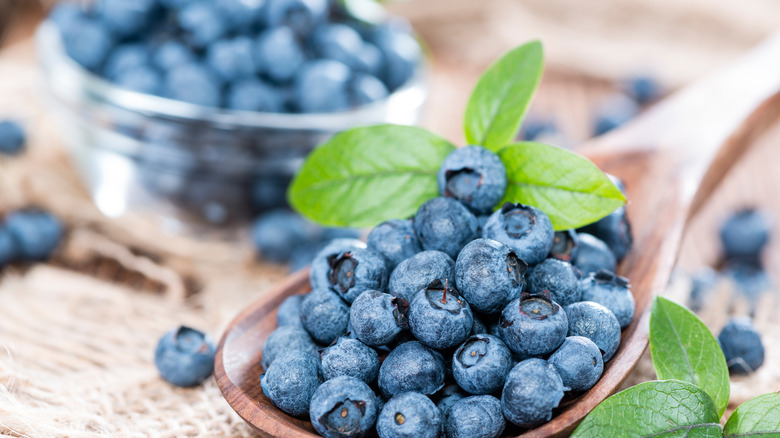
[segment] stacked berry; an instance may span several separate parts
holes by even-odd
[[[226,0],[96,0],[88,10],[75,3],[57,5],[50,17],[60,30],[65,51],[74,60],[85,68],[124,88],[205,106],[251,111],[320,113],[340,111],[380,100],[407,82],[415,72],[421,56],[421,49],[404,21],[389,21],[372,27],[351,17],[337,2],[328,0],[272,0],[262,1]]]
[[[612,270],[616,259],[624,256],[631,244],[624,212],[594,225],[595,232],[613,245],[584,233],[578,241],[576,232],[555,233],[548,215],[534,207],[509,203],[491,213],[507,187],[506,170],[495,154],[477,145],[454,150],[438,171],[440,196],[425,203],[411,220],[391,220],[376,227],[368,236],[368,245],[354,239],[337,239],[315,257],[310,272],[312,293],[290,297],[278,308],[278,326],[263,346],[261,386],[265,395],[286,414],[309,417],[314,428],[324,437],[362,437],[375,429],[380,437],[497,437],[503,432],[507,421],[521,427],[531,427],[549,420],[567,390],[576,393],[588,390],[599,380],[605,363],[615,355],[622,330],[633,319],[634,305],[627,280],[603,268],[606,253]],[[594,272],[582,279],[573,259],[589,266]]]

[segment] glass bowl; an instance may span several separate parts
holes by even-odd
[[[308,153],[335,133],[356,126],[386,123],[413,125],[420,120],[428,94],[426,62],[422,62],[412,78],[402,87],[381,101],[344,112],[324,114],[286,114],[249,112],[206,107],[122,89],[82,68],[65,53],[58,30],[53,23],[46,21],[39,26],[36,35],[37,53],[42,72],[43,88],[73,162],[84,181],[98,209],[108,217],[120,217],[128,214],[159,223],[165,230],[178,233],[214,231],[244,224],[259,212],[285,204],[286,187]]]

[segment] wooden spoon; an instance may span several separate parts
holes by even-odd
[[[780,114],[780,33],[741,59],[677,93],[620,129],[585,144],[578,150],[594,161],[600,168],[621,178],[625,183],[630,201],[627,211],[633,227],[634,248],[619,267],[619,273],[631,280],[636,301],[636,316],[630,326],[623,331],[621,346],[612,360],[606,365],[602,378],[590,391],[562,408],[550,422],[522,433],[522,437],[566,436],[597,405],[615,391],[639,359],[648,344],[648,326],[651,298],[665,289],[675,261],[686,223],[708,197],[725,174],[760,133]],[[287,296],[309,291],[307,271],[294,275],[253,303],[235,318],[224,333],[216,354],[215,376],[223,395],[234,410],[264,436],[285,437],[317,437],[309,422],[288,416],[273,406],[263,394],[259,384],[261,348],[265,339],[276,327],[276,309]]]

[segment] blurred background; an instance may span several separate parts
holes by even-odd
[[[73,165],[47,100],[33,37],[54,1],[0,0],[0,119],[10,117],[22,120],[27,132],[27,150],[23,156],[0,159],[0,214],[30,206],[43,207],[65,222],[65,238],[48,263],[11,265],[0,272],[0,346],[0,412],[0,431],[33,436],[124,434],[155,429],[163,436],[251,436],[251,431],[230,411],[212,380],[202,390],[186,391],[162,384],[150,360],[155,341],[171,326],[185,322],[217,336],[238,310],[286,276],[288,267],[261,257],[244,227],[227,243],[204,238],[199,233],[171,234],[169,229],[129,216],[109,219],[94,205],[92,192]],[[570,148],[639,114],[660,98],[741,55],[777,29],[780,3],[772,0],[719,1],[707,0],[603,0],[595,3],[572,0],[412,0],[386,4],[391,12],[409,19],[430,57],[429,94],[421,124],[458,144],[463,144],[461,121],[468,95],[480,73],[503,52],[531,39],[543,41],[547,67],[522,135]],[[746,207],[760,208],[772,222],[780,216],[780,176],[775,168],[780,161],[780,123],[759,139],[688,226],[669,293],[686,304],[695,278],[705,267],[722,268],[724,256],[717,232],[731,213]],[[759,270],[745,275],[717,274],[699,311],[716,335],[730,314],[747,313],[756,306],[755,320],[767,348],[766,365],[752,375],[733,378],[731,407],[780,385],[780,352],[773,348],[780,340],[780,327],[772,323],[776,307],[774,274],[780,271],[780,239],[773,238],[763,253]],[[626,384],[655,378],[646,356]],[[645,86],[651,84],[647,98],[637,99],[637,86]]]

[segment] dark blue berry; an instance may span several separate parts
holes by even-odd
[[[746,317],[736,317],[729,320],[723,328],[718,336],[718,340],[730,371],[735,374],[749,374],[757,370],[764,362],[765,352],[761,337],[750,319]]]
[[[258,70],[273,81],[280,83],[286,83],[292,80],[304,63],[306,58],[292,30],[286,27],[270,28],[262,33],[257,40],[254,57]]]
[[[298,71],[295,80],[293,92],[297,109],[302,112],[309,113],[324,113],[345,110],[349,108],[348,89],[348,83],[351,76],[351,70],[341,62],[327,59],[307,61]]]
[[[424,288],[433,281],[437,279],[455,285],[454,262],[451,257],[441,251],[423,251],[401,262],[392,272],[389,280],[388,289],[389,293],[403,299],[410,301],[417,292]]]
[[[536,293],[523,293],[521,297],[511,302],[503,311],[499,320],[499,329],[501,337],[509,348],[516,353],[524,357],[542,356],[552,352],[562,344],[567,334],[569,326],[567,315],[558,304],[551,300],[549,292],[543,292]]]
[[[12,261],[17,257],[17,247],[14,238],[5,226],[0,226],[0,269]]]
[[[387,97],[389,93],[385,85],[377,78],[371,75],[363,73],[358,73],[353,76],[348,85],[348,91],[350,104],[356,107],[369,104],[383,99]]]
[[[309,242],[295,247],[291,254],[288,265],[288,272],[292,273],[297,272],[310,265],[318,253],[325,247],[327,243],[322,241],[318,241],[316,242]]]
[[[753,258],[757,259],[769,240],[770,234],[771,224],[769,219],[764,212],[751,208],[746,208],[735,213],[726,220],[721,227],[720,232],[720,238],[727,258],[739,257],[742,258]]]
[[[452,365],[453,377],[460,387],[472,394],[490,394],[502,388],[506,376],[514,365],[511,352],[500,338],[485,334],[470,336],[455,352],[452,359]]]
[[[635,302],[633,296],[630,291],[630,284],[627,278],[615,275],[614,273],[604,270],[600,270],[581,281],[582,290],[582,301],[590,301],[598,303],[609,309],[617,318],[621,328],[627,327],[633,319],[635,308]]]
[[[735,289],[742,297],[748,305],[750,314],[754,315],[760,298],[764,293],[772,287],[771,281],[759,259],[743,258],[737,258],[726,261],[722,273],[733,282]]]
[[[168,40],[159,45],[154,51],[152,55],[152,62],[154,66],[163,71],[167,71],[184,64],[188,64],[195,61],[195,56],[192,51],[180,42],[172,40]]]
[[[273,87],[257,79],[249,78],[233,83],[228,90],[227,103],[227,107],[231,109],[246,111],[263,112],[270,112],[272,113],[284,111],[284,100],[282,95]]]
[[[548,258],[531,269],[527,276],[528,283],[530,291],[535,292],[539,292],[545,290],[549,291],[553,300],[563,306],[579,301],[581,296],[580,279],[574,271],[572,265],[567,262],[551,258]]]
[[[410,341],[399,345],[388,354],[380,367],[378,379],[378,385],[384,397],[389,398],[401,393],[411,391],[429,395],[434,393],[443,387],[445,376],[444,362],[441,355],[416,341]]]
[[[578,233],[579,240],[577,254],[574,260],[573,265],[579,269],[583,275],[588,275],[601,269],[603,269],[614,272],[616,268],[617,261],[613,253],[606,244],[595,236],[585,233]]]
[[[337,23],[328,23],[317,28],[311,36],[312,44],[314,50],[318,57],[339,61],[352,69],[359,69],[363,64],[360,59],[361,53],[364,47],[364,43],[359,33],[351,27],[345,24]]]
[[[462,248],[469,242],[477,237],[477,219],[464,205],[451,198],[439,197],[428,201],[421,206],[413,219],[413,225],[416,233],[424,249],[441,251],[455,259]]]
[[[710,300],[711,296],[717,285],[719,274],[711,268],[705,267],[694,275],[691,279],[691,288],[688,303],[688,307],[695,312],[698,312],[704,308]]]
[[[386,27],[375,32],[375,37],[374,42],[382,53],[383,57],[383,70],[380,76],[391,91],[395,90],[402,86],[413,77],[422,57],[422,51],[417,41],[407,31],[399,31],[390,27]]]
[[[340,337],[334,344],[322,350],[321,356],[321,360],[323,375],[328,380],[340,376],[349,376],[363,381],[367,383],[371,383],[377,379],[380,364],[379,357],[376,351],[358,340],[345,337]]]
[[[310,278],[310,283],[313,290],[325,289],[329,288],[329,283],[328,276],[330,269],[328,261],[331,256],[336,255],[342,252],[357,249],[366,248],[366,244],[359,240],[352,238],[339,238],[331,241],[318,253],[311,263]]]
[[[138,66],[121,72],[116,78],[116,84],[121,87],[126,89],[145,94],[158,95],[162,94],[163,88],[163,80],[160,74],[152,68],[147,66]]]
[[[102,66],[114,44],[113,37],[108,29],[103,23],[93,19],[92,20],[84,17],[68,22],[66,26],[60,28],[64,47],[67,54],[75,61],[83,67],[89,70],[96,71]]]
[[[320,23],[325,20],[327,11],[328,4],[327,0],[269,0],[265,2],[265,9],[264,19],[265,23],[269,28],[285,26],[293,30],[299,35],[305,35],[311,32]]]
[[[520,362],[507,374],[506,382],[503,388],[501,400],[504,415],[510,422],[522,427],[531,427],[550,420],[554,408],[558,407],[560,401],[568,388],[564,386],[560,377],[553,366],[541,359],[531,358]]]
[[[212,71],[200,64],[196,63],[188,63],[173,68],[169,71],[165,81],[165,95],[170,98],[204,106],[217,107],[220,103],[220,89],[217,79]]]
[[[529,267],[523,260],[519,259],[511,248],[495,240],[481,238],[472,241],[462,249],[455,264],[455,274],[457,288],[474,309],[482,313],[493,314],[501,312],[509,302],[519,297],[524,287],[524,275]]]
[[[625,207],[621,207],[610,214],[596,222],[579,229],[579,231],[593,235],[603,241],[610,249],[618,261],[623,259],[631,249],[633,245],[633,240],[631,228],[626,215]]]
[[[328,272],[328,282],[329,288],[345,301],[350,304],[362,293],[367,290],[384,290],[387,285],[389,273],[384,256],[370,249],[358,249],[345,251],[329,256],[327,260],[330,268]]]
[[[495,397],[488,395],[479,395],[464,398],[456,402],[451,408],[445,422],[446,437],[451,438],[499,438],[503,432],[506,424],[503,414],[501,402]]]
[[[14,240],[17,251],[17,256],[22,259],[34,261],[47,259],[60,243],[64,230],[60,220],[47,212],[30,210],[14,212],[8,215],[5,220],[5,227]]]
[[[475,314],[474,317],[474,322],[472,328],[471,335],[484,334],[489,334],[489,330],[487,325]]]
[[[439,410],[429,398],[417,392],[405,392],[393,396],[384,406],[377,419],[377,432],[380,438],[438,438],[442,431],[442,418]]]
[[[309,412],[310,403],[312,396],[323,380],[322,380],[319,360],[311,355],[297,350],[291,350],[280,354],[260,378],[263,393],[270,399],[273,404],[283,411],[294,416],[301,416]]]
[[[58,2],[54,4],[48,16],[48,20],[50,20],[60,29],[70,26],[74,22],[87,16],[79,2],[73,2],[65,1],[63,2]]]
[[[471,210],[478,214],[491,212],[498,202],[503,198],[507,183],[506,169],[498,156],[493,152],[481,146],[470,146],[456,149],[447,156],[438,171],[437,178],[440,195],[458,200]]]
[[[554,233],[552,224],[548,216],[537,208],[520,204],[505,203],[501,208],[492,214],[483,228],[482,237],[496,240],[512,248],[517,256],[530,265],[534,265],[545,259],[549,253],[553,243]]]
[[[591,340],[601,350],[604,362],[609,361],[613,356],[617,350],[620,343],[620,326],[616,317],[610,310],[598,303],[586,301],[583,301],[566,306],[564,310],[567,314],[569,325],[568,336],[582,336]]]
[[[159,12],[156,0],[135,0],[131,1],[123,0],[99,0],[97,3],[97,8],[101,20],[111,31],[114,34],[121,37],[130,37],[135,36],[145,31],[152,23],[154,19]]]
[[[216,0],[217,7],[228,24],[228,28],[235,32],[246,33],[251,32],[261,19],[264,6],[264,2],[260,1],[234,0]]]
[[[343,438],[362,437],[371,432],[376,421],[379,409],[377,398],[368,385],[361,380],[347,376],[340,376],[327,381],[320,385],[312,396],[310,404],[310,416],[311,424],[320,435],[327,438]]]
[[[263,344],[262,353],[261,364],[264,370],[267,370],[274,360],[283,352],[293,350],[298,350],[313,356],[319,358],[319,350],[317,346],[306,331],[301,327],[290,325],[285,325],[277,328],[269,335]]]
[[[590,339],[580,336],[572,336],[566,338],[563,344],[549,357],[548,362],[554,366],[561,378],[564,386],[569,387],[573,391],[586,391],[597,383],[603,371],[603,358],[600,350]]]
[[[549,257],[568,262],[572,262],[576,257],[578,247],[579,239],[576,231],[572,229],[554,232],[553,244],[549,253]]]
[[[405,300],[397,298],[376,290],[367,290],[360,294],[352,304],[350,311],[350,331],[358,339],[368,345],[375,347],[391,343],[407,325],[407,318],[408,304]]]
[[[452,384],[447,386],[446,386],[436,394],[439,398],[436,404],[437,407],[440,411],[442,419],[446,420],[448,414],[452,406],[458,401],[470,395],[465,392],[456,384]]]
[[[416,293],[409,305],[409,324],[412,334],[422,343],[432,348],[439,349],[451,348],[461,343],[470,335],[473,325],[473,314],[467,302],[452,285],[446,285],[439,280],[434,280],[430,285]]]
[[[387,265],[389,269],[394,269],[398,264],[407,259],[422,251],[420,243],[414,231],[411,220],[393,219],[384,222],[375,227],[369,234],[367,238],[367,247],[383,255],[387,260]]]
[[[212,374],[214,365],[215,347],[210,338],[200,331],[184,326],[180,326],[166,333],[159,341],[155,349],[154,362],[162,378],[175,386],[188,387],[199,385]]]
[[[639,111],[638,105],[631,99],[624,95],[616,95],[603,102],[597,112],[594,124],[593,132],[595,136],[604,134],[626,123],[637,115]]]
[[[653,77],[645,75],[641,75],[628,79],[624,85],[625,90],[635,101],[641,105],[647,104],[657,99],[661,94],[661,86]]]
[[[553,119],[544,117],[536,117],[528,116],[523,122],[520,134],[521,138],[526,141],[533,141],[545,135],[557,133],[558,129]]]
[[[278,263],[285,263],[289,260],[294,247],[319,238],[321,232],[320,228],[294,212],[283,209],[271,211],[260,216],[255,221],[252,228],[252,237],[255,247],[260,255],[267,260]]]
[[[206,64],[225,82],[229,82],[253,77],[257,70],[256,66],[253,59],[254,43],[250,37],[240,36],[234,38],[218,40],[209,46],[206,55]]]
[[[0,123],[0,155],[17,155],[23,150],[26,140],[26,136],[23,128],[17,122],[9,120],[2,120]]]
[[[309,333],[315,341],[325,345],[329,344],[336,340],[339,336],[343,336],[346,332],[349,321],[349,316],[350,308],[339,296],[330,290],[325,289],[323,290],[314,290],[305,297],[301,305],[301,321],[304,327]]]
[[[302,328],[304,328],[300,319],[300,311],[302,302],[306,295],[293,295],[288,297],[282,302],[277,311],[277,326],[296,326]]]
[[[177,17],[179,26],[184,32],[184,37],[188,43],[197,48],[201,49],[205,48],[216,41],[227,33],[229,29],[217,6],[210,1],[200,0],[190,2],[179,11]]]
[[[148,48],[142,44],[137,43],[121,44],[113,49],[107,59],[104,67],[102,71],[103,76],[110,80],[115,80],[125,71],[138,67],[143,67],[148,65],[149,53]]]

